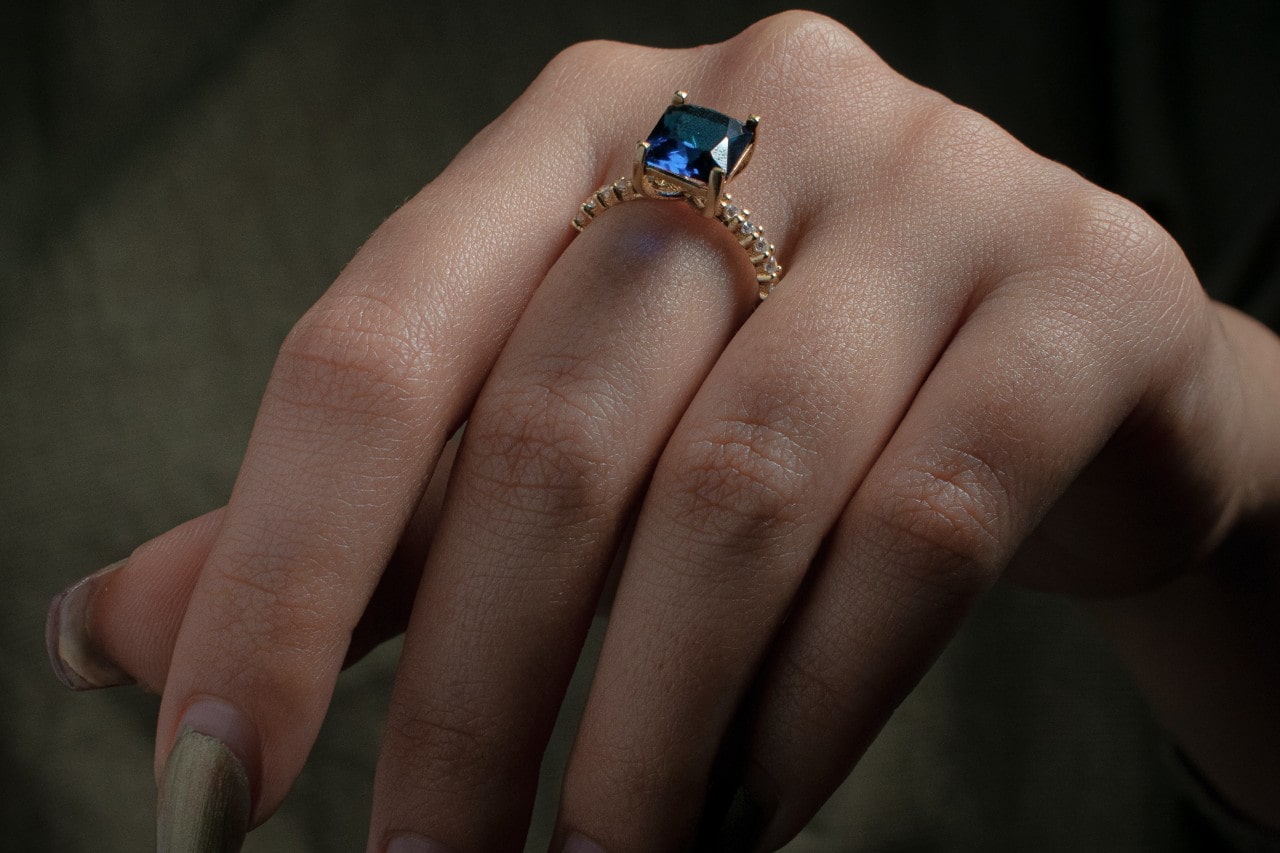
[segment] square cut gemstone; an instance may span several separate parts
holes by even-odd
[[[742,122],[701,106],[683,104],[668,107],[648,137],[649,148],[645,158],[646,166],[688,181],[707,183],[713,168],[718,166],[731,175],[754,138],[754,128],[747,128]]]

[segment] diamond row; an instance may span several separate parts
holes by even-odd
[[[739,206],[727,192],[723,196],[715,218],[725,226],[746,251],[755,271],[759,297],[762,301],[769,296],[783,275],[783,268],[777,259],[775,246],[763,236],[763,229],[752,221],[750,211]],[[602,187],[580,205],[579,212],[570,223],[577,232],[582,232],[604,209],[644,196],[635,190],[630,178],[623,178]],[[697,209],[702,209],[704,201],[685,195],[686,200]]]
[[[636,191],[630,178],[621,178],[613,183],[600,188],[589,198],[580,205],[580,212],[571,222],[576,231],[580,232],[603,210],[620,203],[641,197],[641,194]]]
[[[716,218],[726,226],[746,251],[755,270],[760,300],[766,299],[782,277],[783,269],[777,259],[775,246],[764,237],[762,228],[750,220],[750,210],[740,207],[727,192],[723,197]]]

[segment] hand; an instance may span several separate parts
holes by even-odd
[[[794,834],[835,787],[980,594],[1003,572],[1061,593],[1127,594],[1160,588],[1201,563],[1231,531],[1275,508],[1280,492],[1273,385],[1274,340],[1207,300],[1173,241],[1138,209],[1026,150],[989,121],[895,75],[847,30],[814,15],[772,17],[725,44],[676,52],[594,43],[568,50],[430,186],[385,224],[285,342],[228,508],[158,539],[100,585],[87,622],[95,642],[120,669],[165,694],[156,741],[159,774],[185,724],[225,742],[247,773],[255,824],[276,809],[309,751],[343,660],[408,624],[374,796],[370,851],[407,832],[463,850],[516,849],[525,831],[540,756],[612,558],[635,520],[599,670],[564,786],[561,840],[577,834],[613,851],[674,849],[695,831],[718,746],[739,716],[742,793],[731,796],[738,828],[772,849]],[[789,269],[780,289],[756,312],[749,268],[721,227],[676,204],[634,203],[609,212],[572,243],[565,221],[593,188],[628,171],[630,149],[677,85],[717,109],[763,114],[761,150],[732,191],[755,210]],[[464,420],[469,426],[445,486],[444,443]],[[169,797],[189,780],[169,777]]]

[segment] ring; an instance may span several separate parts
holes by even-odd
[[[582,203],[571,225],[580,233],[604,210],[633,199],[682,199],[709,218],[720,220],[746,251],[755,271],[760,301],[766,299],[783,276],[783,269],[776,257],[774,245],[763,236],[762,229],[751,220],[751,212],[736,203],[724,187],[745,168],[753,153],[760,116],[753,115],[743,122],[707,108],[687,103],[688,92],[678,90],[646,141],[637,141],[631,175],[603,186]]]

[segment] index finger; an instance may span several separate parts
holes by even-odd
[[[319,728],[354,628],[451,431],[457,428],[528,297],[568,240],[563,216],[599,179],[592,146],[592,122],[608,124],[619,103],[581,110],[594,100],[589,81],[555,61],[528,93],[476,138],[442,174],[379,229],[322,299],[298,322],[281,348],[222,526],[193,592],[175,647],[158,723],[156,767],[174,766],[165,783],[160,844],[185,849],[184,836],[168,817],[195,785],[222,792],[236,823],[259,822],[276,808],[300,769]],[[206,827],[208,831],[243,832],[244,826]],[[182,761],[169,761],[171,749],[181,749]]]

